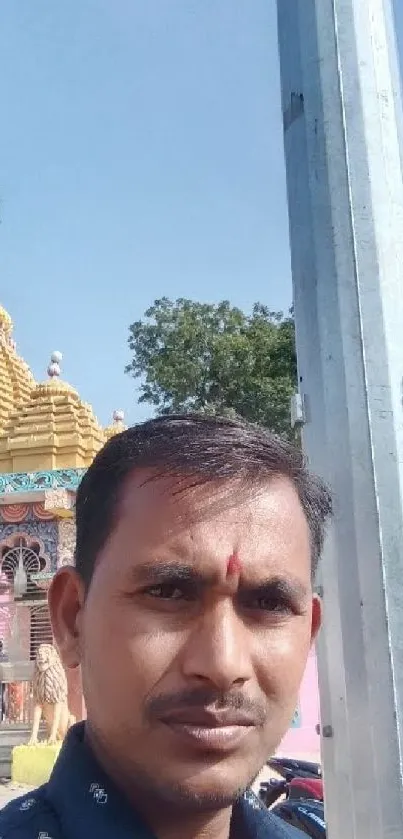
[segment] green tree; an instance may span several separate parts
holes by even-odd
[[[296,386],[297,374],[294,338],[294,322],[291,311],[288,317],[257,302],[253,307],[252,314],[248,315],[226,301],[213,305],[182,299],[172,301],[165,297],[157,301],[147,310],[143,319],[131,324],[129,332],[129,345],[133,357],[125,371],[140,381],[140,402],[152,405],[159,414],[181,411],[196,411],[238,415],[292,438],[293,433],[290,427],[290,398]]]

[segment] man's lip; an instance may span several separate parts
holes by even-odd
[[[178,737],[184,742],[191,745],[192,749],[200,750],[204,753],[209,752],[227,752],[236,749],[247,735],[254,730],[252,726],[238,725],[228,725],[217,727],[213,727],[190,725],[182,723],[169,723],[168,728]]]
[[[211,729],[218,728],[222,729],[228,727],[250,727],[256,725],[256,719],[251,715],[243,711],[234,709],[225,709],[218,711],[214,711],[203,709],[189,708],[187,709],[177,710],[163,716],[162,722],[169,725],[182,725],[191,727]]]

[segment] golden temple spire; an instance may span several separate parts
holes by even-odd
[[[11,414],[27,399],[35,383],[33,376],[26,362],[17,354],[15,341],[13,339],[13,325],[11,317],[5,309],[0,304],[0,437],[4,432]]]
[[[4,308],[4,307],[0,305],[0,331],[2,331],[6,334],[11,334],[13,326],[11,318],[9,314]]]
[[[27,400],[12,415],[7,426],[6,433],[0,440],[0,472],[19,472],[88,467],[96,454],[105,442],[105,434],[94,415],[92,408],[81,400],[78,393],[72,386],[60,379],[62,355],[58,352],[53,352],[48,369],[48,379],[32,388]]]

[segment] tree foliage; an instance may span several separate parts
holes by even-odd
[[[143,319],[131,324],[129,332],[129,345],[133,358],[126,368],[127,373],[140,380],[140,402],[152,405],[159,414],[181,411],[196,411],[237,415],[291,437],[290,424],[290,398],[296,386],[297,375],[294,339],[294,322],[291,312],[288,317],[257,302],[253,307],[252,314],[248,315],[226,301],[213,305],[182,299],[174,301],[164,297],[158,300],[147,310]]]

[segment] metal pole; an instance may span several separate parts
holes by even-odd
[[[312,466],[328,479],[336,495],[336,513],[321,571],[326,626],[318,647],[328,834],[331,839],[401,839],[403,835],[403,410],[403,257],[402,104],[391,0],[277,0],[284,128],[300,390],[305,412],[304,445]]]

